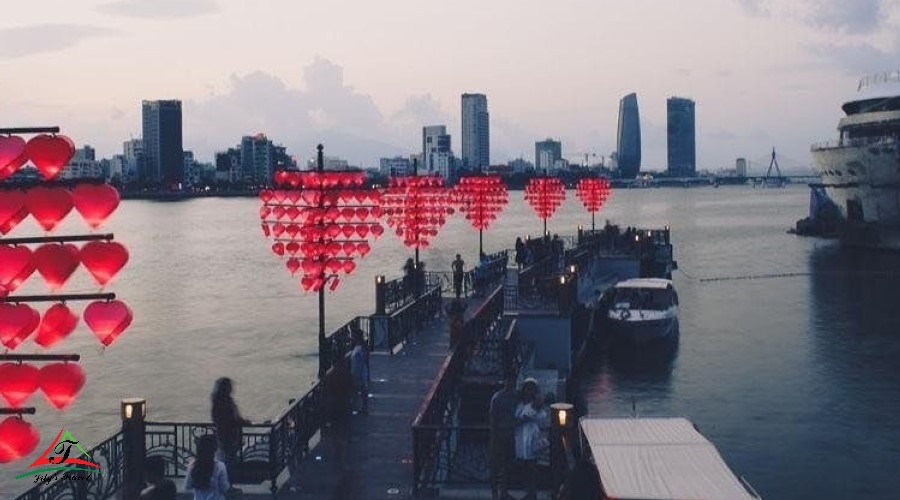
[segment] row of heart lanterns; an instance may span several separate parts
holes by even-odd
[[[480,175],[463,177],[454,188],[446,188],[440,176],[408,176],[391,178],[385,190],[363,189],[364,174],[359,172],[280,171],[274,174],[274,189],[263,190],[260,194],[262,205],[259,212],[264,236],[273,237],[272,252],[279,257],[288,256],[285,265],[292,276],[301,271],[301,285],[304,290],[318,292],[328,285],[333,292],[339,284],[338,273],[351,274],[356,268],[354,257],[363,257],[371,250],[367,236],[380,237],[384,230],[378,222],[383,216],[386,223],[408,248],[426,249],[456,207],[475,230],[484,230],[494,221],[508,202],[508,190],[499,176]],[[550,218],[565,199],[565,185],[556,177],[539,177],[531,180],[525,189],[525,199],[542,219]],[[604,179],[582,179],[577,188],[578,196],[590,212],[596,212],[610,195],[610,183]]]
[[[37,331],[34,342],[45,349],[56,345],[70,335],[80,319],[63,301],[52,305],[42,314],[26,304],[16,303],[8,295],[14,291],[36,271],[52,291],[59,291],[80,264],[101,288],[108,284],[127,262],[129,254],[124,246],[114,241],[93,240],[80,247],[70,243],[44,243],[32,249],[25,245],[9,245],[0,240],[0,297],[13,301],[0,303],[0,341],[8,349],[15,349]],[[120,197],[116,188],[105,184],[79,183],[73,187],[54,185],[39,185],[26,189],[0,187],[0,235],[8,234],[30,215],[47,233],[54,231],[74,209],[91,229],[98,229],[119,205]],[[64,409],[72,403],[85,383],[85,375],[79,364],[66,362],[47,364],[40,368],[22,362],[0,364],[0,398],[14,408],[19,408],[39,389],[53,407]],[[54,181],[74,156],[75,145],[67,136],[39,134],[27,141],[17,136],[0,136],[0,182],[10,177],[30,161],[44,181]],[[105,347],[111,345],[133,321],[132,312],[123,301],[112,300],[89,302],[82,314],[85,323]],[[20,416],[11,416],[0,422],[0,463],[13,462],[31,453],[40,441],[37,429]]]
[[[60,302],[52,305],[42,314],[35,309],[25,304],[0,303],[0,341],[8,350],[14,350],[36,332],[34,342],[44,348],[50,348],[66,338],[74,331],[79,321],[79,317],[66,303]],[[111,345],[130,325],[133,319],[133,315],[129,307],[122,301],[112,300],[110,301],[93,301],[86,306],[82,315],[85,323],[95,336],[105,347]]]
[[[118,206],[120,201],[119,193],[114,187],[104,184],[81,183],[72,188],[58,186],[48,187],[39,185],[26,190],[16,189],[8,189],[0,190],[0,234],[8,234],[21,222],[30,215],[41,228],[48,232],[54,230],[73,209],[79,213],[86,224],[92,229],[98,229]]]

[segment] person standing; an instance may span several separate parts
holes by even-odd
[[[355,330],[352,335],[353,348],[350,355],[350,364],[351,374],[354,384],[354,396],[359,399],[359,411],[368,415],[368,387],[370,378],[369,361],[369,352],[363,337],[362,332]]]
[[[233,388],[233,381],[227,377],[222,377],[216,380],[212,397],[212,420],[215,427],[218,440],[218,451],[220,459],[224,462],[232,479],[236,478],[237,456],[241,448],[242,436],[242,426],[251,423],[242,417],[232,396]],[[239,492],[237,488],[232,488],[234,493]]]
[[[140,492],[139,500],[175,500],[177,493],[175,483],[165,477],[165,460],[159,456],[154,456],[146,459],[144,463],[144,467],[147,483],[147,487]]]
[[[464,275],[464,262],[461,258],[461,254],[456,254],[456,257],[452,264],[453,285],[456,298],[459,299],[462,293],[462,287]]]
[[[492,495],[492,500],[507,500],[511,498],[508,492],[511,463],[515,457],[515,431],[517,423],[515,416],[517,401],[515,390],[515,375],[507,374],[501,389],[494,394],[490,402],[489,413],[490,442],[489,446],[490,456],[490,472]]]
[[[226,467],[224,463],[216,459],[217,439],[215,435],[207,434],[200,437],[197,442],[197,452],[195,458],[188,468],[185,483],[185,489],[194,492],[194,500],[225,500],[227,493],[231,491]]]
[[[451,301],[447,307],[447,311],[450,321],[450,349],[452,350],[459,342],[462,338],[465,324],[464,317],[467,305],[464,299],[456,298]]]
[[[527,493],[524,500],[535,500],[537,483],[536,468],[537,452],[542,447],[540,426],[541,422],[545,421],[548,414],[547,410],[543,407],[543,399],[540,394],[537,380],[528,377],[523,383],[517,407],[514,414],[518,424],[515,430],[515,457],[524,464]]]

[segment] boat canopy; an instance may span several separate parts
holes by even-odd
[[[665,289],[672,286],[672,281],[670,280],[659,278],[633,278],[627,280],[618,282],[615,286],[615,288],[635,288],[658,289]]]
[[[582,434],[588,446],[599,475],[600,485],[606,497],[618,499],[706,499],[756,499],[728,467],[713,444],[700,434],[689,420],[682,418],[583,418],[580,422]]]

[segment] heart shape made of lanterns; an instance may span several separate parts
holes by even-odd
[[[40,134],[30,139],[26,145],[26,154],[45,180],[53,180],[69,162],[74,155],[75,151],[74,143],[68,137],[61,135],[53,135]]]
[[[40,322],[40,314],[29,306],[24,304],[20,304],[0,303],[0,342],[9,349],[13,350],[21,344],[38,326]]]
[[[13,363],[4,363],[0,365],[0,394],[12,408],[19,408],[37,391],[40,386],[39,380],[40,370],[29,364]]]
[[[102,287],[109,283],[118,272],[122,269],[129,259],[129,253],[125,246],[117,242],[91,241],[83,246],[80,251],[80,259],[82,264],[98,284]]]
[[[32,252],[28,247],[22,246],[18,246],[0,245],[0,286],[2,286],[11,292],[16,290],[22,283],[28,279],[35,270],[34,264],[32,260]]]
[[[6,400],[9,405],[14,408],[19,408],[39,389],[39,370],[35,367],[29,364],[11,363],[4,363],[0,365],[0,397]]]
[[[28,190],[26,194],[26,207],[32,216],[45,231],[52,231],[68,214],[74,206],[72,195],[67,189],[60,187],[51,187],[37,186]]]
[[[86,307],[83,314],[84,321],[104,346],[108,346],[114,342],[119,335],[131,324],[133,317],[131,310],[125,303],[117,300],[107,302],[99,301],[93,302]]]
[[[20,459],[31,453],[38,445],[40,438],[39,434],[36,428],[16,415],[7,418],[0,423],[0,463],[9,463]]]
[[[44,279],[51,291],[56,291],[62,287],[79,265],[79,248],[72,244],[66,244],[50,243],[39,246],[33,253],[33,262],[38,272]]]
[[[12,230],[17,224],[27,216],[28,212],[25,204],[26,200],[26,196],[24,192],[19,190],[0,190],[0,234],[5,234]]]
[[[25,154],[26,142],[21,137],[15,136],[0,136],[0,180],[12,175],[28,160]]]
[[[85,382],[85,374],[78,364],[62,362],[49,364],[41,368],[39,380],[41,390],[49,403],[58,409],[62,410],[72,404]]]
[[[83,183],[76,186],[71,192],[75,208],[85,221],[91,228],[96,229],[101,226],[116,209],[120,202],[120,196],[118,191],[112,186],[105,184],[91,184]]]
[[[70,335],[75,328],[78,322],[78,316],[63,303],[59,303],[53,305],[45,311],[38,328],[38,332],[34,340],[39,345],[45,348],[49,348]]]

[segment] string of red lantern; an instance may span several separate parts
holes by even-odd
[[[599,211],[600,209],[607,200],[611,193],[611,184],[606,178],[583,178],[578,182],[576,190],[576,195],[588,211],[592,213]]]
[[[455,188],[455,200],[459,210],[472,227],[478,230],[486,230],[508,203],[508,193],[507,188],[500,176],[488,175],[462,176]]]
[[[383,198],[386,222],[408,248],[423,249],[428,247],[446,221],[448,216],[453,214],[451,191],[445,187],[442,177],[429,175],[427,176],[402,176],[390,178],[387,190]]]
[[[109,235],[77,235],[0,239],[0,341],[8,350],[14,350],[36,332],[33,342],[45,348],[56,345],[70,335],[80,319],[66,304],[66,300],[82,300],[105,296],[108,300],[91,302],[82,313],[85,323],[104,346],[109,346],[132,322],[132,313],[124,302],[109,299],[114,294],[60,294],[52,296],[10,296],[36,271],[52,291],[60,290],[80,264],[100,287],[106,286],[128,261],[128,250]],[[68,164],[75,152],[74,142],[60,134],[57,126],[35,129],[0,129],[0,203],[0,235],[7,235],[29,216],[46,232],[53,232],[74,208],[91,229],[99,228],[119,205],[120,197],[115,187],[95,182],[80,182],[71,186],[52,183]],[[35,410],[21,407],[33,393],[40,389],[50,405],[63,410],[73,403],[85,382],[84,372],[79,365],[67,361],[79,359],[77,355],[42,354],[38,355],[1,355],[0,359],[19,359],[18,363],[0,363],[0,397],[13,407],[0,412],[19,414],[0,422],[0,464],[16,460],[32,452],[39,439],[38,430],[20,417]],[[38,184],[25,180],[13,185],[16,173],[30,161],[42,179]],[[46,365],[39,369],[21,362],[21,358],[66,361]],[[49,300],[56,302],[42,314],[25,303]],[[27,142],[15,133],[37,134]],[[80,248],[73,241],[87,241]],[[39,245],[32,249],[29,244]]]
[[[524,198],[543,221],[544,223],[544,233],[547,231],[546,225],[547,219],[551,218],[556,211],[565,199],[565,187],[559,178],[553,177],[542,176],[530,179],[525,188]]]
[[[273,237],[272,252],[281,257],[288,255],[285,265],[292,276],[301,271],[301,285],[305,291],[318,291],[327,285],[332,292],[340,285],[339,273],[350,274],[356,269],[355,257],[365,257],[371,249],[368,239],[369,234],[377,238],[385,231],[377,221],[382,215],[380,191],[362,188],[365,178],[364,172],[277,171],[274,176],[275,189],[264,190],[259,194],[263,204],[259,212],[264,235]]]

